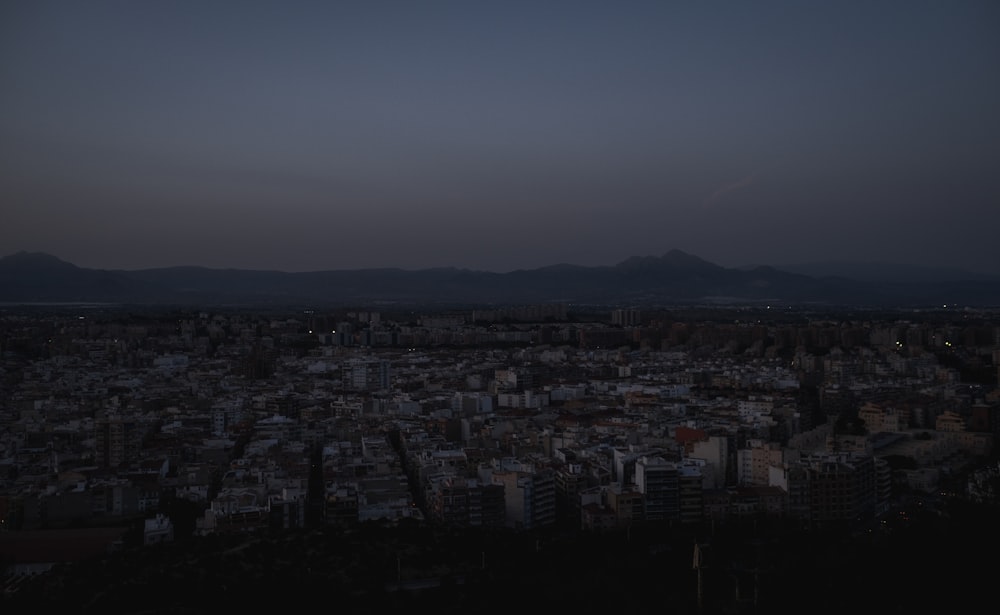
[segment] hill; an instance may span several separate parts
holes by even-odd
[[[135,270],[83,269],[49,254],[20,252],[0,259],[0,302],[15,303],[52,302],[80,302],[137,304],[274,306],[285,305],[502,305],[536,303],[619,305],[719,304],[773,303],[795,305],[897,307],[935,306],[943,303],[983,307],[1000,305],[1000,278],[951,274],[945,279],[931,275],[921,282],[910,267],[905,280],[858,279],[841,276],[813,276],[761,265],[748,269],[726,268],[678,250],[671,250],[660,256],[635,256],[611,266],[588,267],[565,264],[500,273],[453,268],[410,270],[395,268],[320,271],[296,273],[275,271],[178,267]]]

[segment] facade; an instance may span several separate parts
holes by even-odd
[[[134,419],[113,415],[100,418],[95,421],[95,462],[101,467],[118,468],[138,459],[140,454],[142,436],[140,423]]]
[[[581,523],[581,493],[590,486],[587,476],[583,472],[581,464],[567,464],[555,470],[554,475],[556,495],[556,509],[557,517],[566,521],[575,527]]]
[[[502,483],[483,483],[477,479],[449,476],[430,483],[426,497],[426,507],[431,518],[447,525],[462,527],[500,527],[504,525],[506,512],[504,495],[505,489]]]
[[[505,526],[520,529],[531,529],[553,525],[556,521],[556,505],[555,472],[550,469],[535,470],[528,466],[521,469],[501,470],[492,472],[492,482],[504,486],[505,508]]]
[[[621,529],[644,520],[645,514],[644,509],[645,505],[643,494],[633,486],[624,486],[617,484],[612,484],[605,491],[608,508],[614,513],[615,525]]]
[[[687,524],[693,524],[700,523],[704,518],[703,477],[700,468],[692,464],[682,464],[678,469],[679,509],[680,522]]]
[[[770,467],[774,465],[781,465],[785,456],[785,451],[775,443],[750,440],[747,447],[739,449],[737,453],[738,485],[769,485],[769,475]]]
[[[675,520],[680,518],[680,476],[676,464],[667,461],[661,457],[644,457],[637,460],[635,467],[635,485],[639,492],[643,494],[644,502],[644,520],[649,521],[658,521]]]
[[[805,457],[788,467],[787,477],[788,509],[789,515],[812,523],[851,522],[875,517],[889,496],[881,491],[886,488],[885,467],[871,455],[851,453],[835,454],[817,454]]]
[[[327,486],[323,510],[323,518],[326,524],[335,525],[352,525],[357,523],[359,519],[359,495],[356,487],[348,485]]]
[[[154,518],[146,519],[144,523],[143,544],[148,545],[158,544],[173,541],[174,535],[173,525],[170,519],[158,513]]]
[[[391,370],[389,361],[382,359],[360,358],[346,362],[343,367],[342,376],[344,387],[351,390],[360,391],[389,390],[391,381]]]
[[[719,436],[711,436],[704,440],[692,442],[690,446],[690,453],[686,457],[704,460],[706,465],[704,471],[706,483],[706,488],[721,488],[727,485],[727,476],[729,465],[729,442],[727,438]]]
[[[639,309],[628,308],[612,309],[611,316],[611,324],[619,326],[626,326],[631,327],[638,326],[641,322]]]

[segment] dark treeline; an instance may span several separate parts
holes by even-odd
[[[652,525],[606,532],[550,529],[538,532],[447,528],[415,522],[389,526],[373,523],[350,528],[328,528],[253,535],[212,535],[143,548],[128,549],[93,560],[64,565],[25,584],[4,599],[4,612],[147,613],[219,613],[242,609],[320,607],[340,613],[385,612],[394,609],[455,613],[510,613],[520,609],[595,612],[623,609],[633,613],[839,613],[851,610],[898,612],[932,609],[965,612],[989,595],[1000,531],[994,522],[997,508],[957,501],[935,509],[916,506],[873,528],[841,527],[814,528],[759,522],[690,528]],[[701,571],[693,568],[695,543],[701,550]]]

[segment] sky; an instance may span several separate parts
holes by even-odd
[[[20,251],[45,252],[86,268],[135,269],[181,265],[290,271],[341,269],[455,267],[501,272],[565,263],[595,267],[679,249],[725,267],[847,261],[921,264],[1000,273],[1000,3],[995,0],[503,1],[104,1],[4,0],[0,5],[0,257]]]

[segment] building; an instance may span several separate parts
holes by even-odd
[[[581,509],[580,494],[590,486],[587,475],[583,473],[581,464],[569,463],[555,470],[556,510],[558,519],[567,521],[573,527],[579,526],[581,519]]]
[[[640,313],[638,309],[625,308],[613,309],[611,315],[611,322],[613,325],[630,327],[638,326],[641,322],[640,317]]]
[[[642,493],[632,485],[622,485],[614,482],[606,488],[606,499],[608,508],[614,512],[616,527],[624,528],[643,520],[645,516],[644,507],[644,498]]]
[[[555,472],[549,469],[536,470],[529,465],[515,463],[513,467],[495,470],[490,473],[491,481],[504,487],[505,507],[505,526],[519,529],[530,529],[554,525],[556,520],[556,505]]]
[[[887,464],[868,454],[856,453],[818,454],[804,457],[786,467],[783,486],[788,494],[788,515],[813,523],[851,522],[872,518],[884,511],[889,497],[888,488]]]
[[[686,462],[678,466],[679,514],[681,522],[685,524],[698,524],[704,519],[703,477],[700,465]]]
[[[435,520],[448,525],[463,527],[504,527],[505,512],[504,485],[497,483],[484,483],[476,479],[450,476],[430,482],[426,499],[428,514]]]
[[[661,457],[651,457],[643,456],[635,463],[635,486],[643,496],[644,502],[644,520],[649,521],[663,521],[680,519],[680,476],[676,464],[667,461]]]
[[[174,537],[174,529],[171,520],[167,517],[161,514],[157,514],[154,518],[146,519],[144,523],[143,542],[144,545],[150,545],[168,542],[172,542]]]
[[[348,361],[343,365],[342,372],[343,384],[345,388],[358,391],[386,390],[390,388],[390,364],[388,360],[367,358],[363,359],[355,359]]]
[[[737,451],[737,481],[739,485],[768,485],[770,467],[774,465],[781,466],[787,453],[776,443],[757,440],[748,440],[746,448],[742,448]]]
[[[114,415],[99,418],[95,422],[95,462],[99,467],[118,468],[138,459],[141,448],[142,434],[140,424],[137,420]]]

